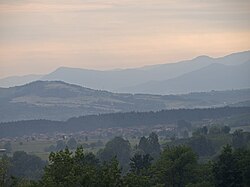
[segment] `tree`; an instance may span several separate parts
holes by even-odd
[[[151,166],[151,163],[153,159],[149,154],[144,155],[136,154],[129,160],[131,160],[130,165],[131,170],[130,171],[134,173],[136,173],[136,175],[140,175],[143,170],[145,171],[146,170]]]
[[[204,135],[207,135],[208,131],[208,130],[207,126],[203,126],[201,129],[201,133]]]
[[[217,126],[212,126],[211,128],[210,126],[209,133],[209,134],[216,135],[221,133],[221,129]]]
[[[226,134],[230,134],[229,133],[231,129],[229,126],[223,126],[221,129],[222,132]]]
[[[70,152],[67,148],[64,150],[62,150],[56,153],[52,152],[49,156],[49,164],[45,169],[45,173],[42,181],[44,186],[60,186],[58,187],[65,186],[74,186],[76,181],[73,170],[74,164],[73,166],[72,152]]]
[[[71,149],[76,149],[77,147],[77,140],[76,142],[75,138],[70,138],[67,143],[68,148]]]
[[[214,154],[215,153],[215,149],[211,141],[207,137],[203,135],[198,135],[200,136],[195,136],[189,139],[188,143],[187,144],[200,156],[210,156]]]
[[[103,166],[102,167],[101,173],[99,178],[100,182],[99,181],[99,186],[108,187],[106,186],[113,187],[120,187],[122,186],[121,169],[119,166],[119,163],[117,159],[115,158],[114,158],[109,161],[110,162],[105,162]]]
[[[6,181],[8,176],[7,176],[10,166],[10,162],[9,158],[5,155],[0,159],[0,186],[5,186]]]
[[[198,164],[196,168],[195,167],[193,182],[192,182],[185,186],[190,187],[214,187],[213,167],[213,166],[211,162],[208,162],[203,164]]]
[[[246,142],[244,141],[244,137],[243,130],[241,129],[236,130],[233,134],[232,141],[232,146],[235,148],[239,148],[244,147]]]
[[[128,173],[124,178],[124,186],[129,187],[149,187],[154,186],[151,183],[151,181],[150,176],[140,175],[138,175],[134,173]]]
[[[231,186],[233,187],[242,186],[243,182],[242,173],[239,166],[237,159],[233,154],[232,146],[226,145],[223,149],[222,153],[219,156],[218,160],[214,163],[213,170],[215,181],[215,186],[222,187],[226,187]]]
[[[23,151],[16,151],[18,152],[14,152],[13,156],[10,161],[11,161],[10,174],[16,177],[26,178],[29,179],[35,180],[40,179],[43,173],[43,170],[46,164],[45,160],[44,162],[40,157],[34,155],[30,155]]]
[[[56,147],[56,151],[64,150],[66,147],[66,145],[64,141],[63,140],[59,140],[55,143],[57,143]]]
[[[149,136],[148,138],[142,137],[140,140],[138,147],[139,149],[144,150],[142,151],[146,154],[150,154],[153,158],[157,158],[159,155],[161,151],[160,146],[158,139],[158,137],[156,133],[152,132]]]
[[[75,186],[98,186],[99,178],[97,175],[98,173],[97,167],[99,162],[92,153],[84,153],[82,147],[78,147],[74,154],[67,149],[54,153],[52,152],[49,157],[49,165],[45,169],[45,173],[43,177],[41,182],[43,187],[52,186],[50,187],[56,186],[60,187]]]
[[[150,171],[151,163],[153,159],[149,154],[143,155],[139,154],[135,154],[130,160],[131,160],[130,165],[130,171],[124,178],[124,182],[125,186],[130,187],[140,187],[142,186],[147,187],[152,186],[151,184],[150,175]]]
[[[169,148],[171,147],[169,147],[165,149],[162,153],[154,166],[154,177],[159,185],[160,184],[161,184],[165,186],[174,186],[183,187],[189,183],[191,182],[194,177],[195,173],[195,168],[197,164],[197,158],[196,154],[192,151],[192,149],[186,146],[178,146],[176,147]]]
[[[149,144],[147,138],[143,136],[142,138],[141,136],[139,143],[138,148],[142,150],[143,151],[145,152],[143,153],[149,152]]]
[[[90,153],[84,153],[82,147],[78,147],[73,155],[67,147],[66,149],[56,153],[51,153],[49,157],[49,165],[45,169],[45,173],[40,184],[44,187],[55,187],[53,186],[62,187],[74,186],[108,187],[106,186],[114,187],[118,186],[118,187],[122,185],[121,170],[118,161],[114,158],[107,162],[102,165],[100,165],[99,161],[94,154]]]
[[[250,186],[250,150],[248,149],[241,149],[243,148],[235,150],[234,155],[237,161],[238,161],[238,165],[242,173],[243,181],[243,185],[246,186]]]
[[[160,146],[158,139],[158,137],[156,133],[153,132],[149,135],[148,140],[150,149],[150,153],[146,153],[149,154],[151,153],[152,157],[156,158],[157,157],[158,157],[161,151]]]
[[[81,186],[98,186],[100,182],[100,178],[98,175],[98,168],[100,167],[99,162],[99,161],[95,156],[93,153],[84,153],[83,149],[82,147],[78,147],[75,152],[75,154],[73,157],[73,172],[76,179]]]
[[[98,157],[99,157],[101,161],[109,161],[115,157],[116,157],[119,162],[124,169],[128,169],[128,165],[130,160],[131,151],[131,147],[129,141],[122,139],[124,138],[118,137],[116,137],[110,141],[106,144],[104,149],[100,150],[98,153]]]

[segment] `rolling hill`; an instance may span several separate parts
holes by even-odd
[[[36,119],[65,120],[73,116],[118,112],[139,111],[156,111],[164,109],[193,108],[197,108],[218,107],[250,101],[250,89],[241,90],[219,91],[215,91],[204,93],[194,93],[182,95],[161,95],[139,94],[120,94],[99,90],[95,90],[59,81],[36,81],[25,85],[8,88],[0,88],[0,121],[10,121]]]

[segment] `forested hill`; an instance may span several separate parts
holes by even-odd
[[[221,107],[229,105],[244,106],[249,106],[248,102],[250,101],[250,89],[205,92],[180,95],[160,95],[138,94],[122,94],[90,89],[85,87],[74,85],[59,81],[36,81],[26,85],[8,88],[0,88],[0,122],[27,120],[39,119],[56,120],[66,120],[74,116],[89,115],[108,113],[126,112],[135,111],[142,112],[184,108],[202,108]]]
[[[153,126],[161,124],[162,125],[167,125],[175,123],[179,120],[186,120],[191,122],[205,120],[209,120],[222,119],[229,118],[235,116],[250,115],[250,107],[223,107],[221,108],[197,109],[186,109],[164,110],[156,112],[139,112],[117,113],[94,115],[84,116],[71,118],[66,121],[62,121],[36,120],[20,121],[4,123],[0,123],[0,137],[30,135],[33,133],[42,133],[65,132],[74,132],[88,130],[94,130],[98,128],[123,127]]]

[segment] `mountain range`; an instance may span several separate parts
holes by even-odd
[[[132,87],[126,88],[124,90],[129,90],[129,92],[162,94],[177,93],[183,93],[204,91],[217,90],[237,89],[248,88],[250,87],[250,60],[242,64],[233,66],[214,63],[198,70],[193,71],[180,76],[176,78],[162,81],[152,81]]]
[[[36,81],[25,85],[8,88],[0,88],[0,122],[36,119],[65,120],[74,116],[88,115],[106,113],[136,111],[158,111],[164,109],[195,108],[203,108],[229,106],[248,106],[250,99],[250,89],[206,92],[177,95],[161,95],[139,94],[134,94],[114,93],[106,91],[92,89],[59,81]]]
[[[105,71],[82,69],[77,68],[61,67],[50,73],[45,75],[30,75],[22,77],[9,77],[4,79],[0,79],[0,87],[7,87],[20,85],[37,80],[61,81],[94,89],[112,91],[110,92],[133,93],[164,94],[176,94],[192,92],[201,92],[215,90],[220,90],[237,89],[250,88],[250,51],[243,52],[235,53],[219,58],[213,58],[206,56],[200,56],[193,59],[179,62],[147,66],[141,68],[137,68],[117,70],[109,70]]]

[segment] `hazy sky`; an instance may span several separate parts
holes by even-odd
[[[216,57],[239,51],[250,50],[250,0],[244,0],[67,0],[0,0],[0,77],[36,73],[47,73],[61,66],[97,69],[106,69],[135,67],[152,64],[167,63],[190,58],[203,54]]]

